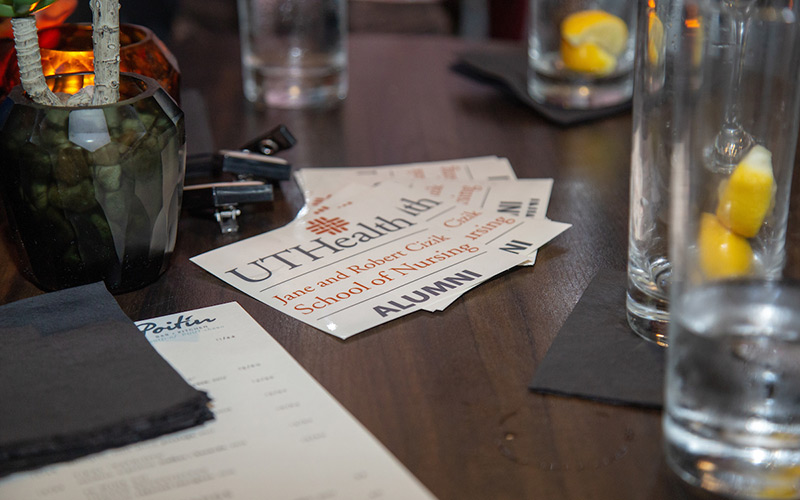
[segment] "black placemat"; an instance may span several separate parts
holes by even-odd
[[[34,297],[0,307],[0,476],[128,444],[199,424],[212,418],[206,394],[193,388],[158,354],[145,337],[127,317],[101,282]]]
[[[578,397],[609,403],[659,409],[662,405],[665,349],[635,335],[627,324],[625,303],[626,291],[626,272],[603,270],[594,277],[553,342],[528,388],[536,392]]]
[[[524,47],[506,47],[498,50],[476,50],[459,54],[458,60],[452,69],[462,74],[489,83],[501,86],[515,96],[520,101],[551,121],[560,125],[571,125],[599,119],[617,114],[629,110],[631,106],[630,100],[618,105],[594,109],[570,109],[542,104],[535,101],[529,96],[527,88],[527,55]]]

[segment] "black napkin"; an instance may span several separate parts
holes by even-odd
[[[662,405],[664,362],[665,349],[637,336],[627,324],[625,303],[626,291],[626,272],[605,270],[598,273],[587,288],[576,306],[558,334],[537,370],[529,387],[532,391],[591,399],[607,403],[659,409]]]
[[[452,67],[455,71],[470,77],[489,83],[496,84],[509,91],[522,102],[535,110],[548,119],[560,125],[570,125],[602,118],[626,111],[631,107],[630,101],[613,106],[594,109],[570,109],[542,104],[535,101],[529,96],[527,86],[527,55],[523,47],[505,47],[501,49],[487,50],[479,50],[461,53],[458,62]]]
[[[34,297],[0,307],[0,476],[14,472],[74,458],[197,425],[212,418],[206,394],[192,388],[154,349],[145,337],[127,317],[101,282]]]

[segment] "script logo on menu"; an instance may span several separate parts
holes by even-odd
[[[167,337],[173,337],[180,334],[196,333],[199,330],[208,328],[209,324],[215,322],[217,318],[202,318],[196,319],[190,314],[188,315],[178,315],[176,319],[172,320],[167,320],[161,317],[161,322],[151,321],[144,321],[135,323],[139,330],[144,334],[151,337],[151,341],[155,341],[162,340]]]

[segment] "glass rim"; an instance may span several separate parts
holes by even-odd
[[[139,85],[140,91],[133,96],[111,103],[97,105],[77,106],[73,106],[61,105],[61,106],[41,104],[34,101],[29,97],[20,84],[14,86],[8,94],[6,98],[14,103],[44,109],[80,110],[89,109],[100,109],[118,106],[123,106],[144,99],[154,96],[159,89],[163,90],[160,84],[154,79],[140,74],[127,72],[120,72],[120,81],[124,78],[140,82],[144,85]],[[84,71],[83,72],[63,73],[45,76],[45,80],[51,80],[70,77],[89,75],[94,76],[94,72]]]
[[[119,23],[120,33],[124,31],[133,33],[136,40],[130,43],[120,44],[120,50],[143,44],[154,38],[154,33],[148,28],[141,25],[129,23]],[[91,37],[92,27],[92,23],[65,23],[59,25],[46,28],[39,31],[40,36],[49,32],[59,32],[65,28],[75,28],[79,31],[88,31]],[[61,48],[51,48],[44,46],[40,46],[40,51],[44,52],[61,53],[72,53],[85,52],[87,50],[67,47]]]

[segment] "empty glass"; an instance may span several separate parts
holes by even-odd
[[[630,184],[629,231],[626,308],[628,323],[638,335],[662,345],[668,345],[667,332],[669,317],[669,288],[672,270],[668,253],[670,178],[671,159],[678,139],[672,111],[677,85],[675,66],[684,64],[681,54],[676,53],[683,23],[682,3],[650,0],[639,4],[635,80],[633,103],[633,129]]]
[[[295,108],[329,106],[335,104],[346,97],[348,87],[347,68],[347,0],[238,0],[239,23],[244,91],[246,99],[260,106],[284,108]]]

